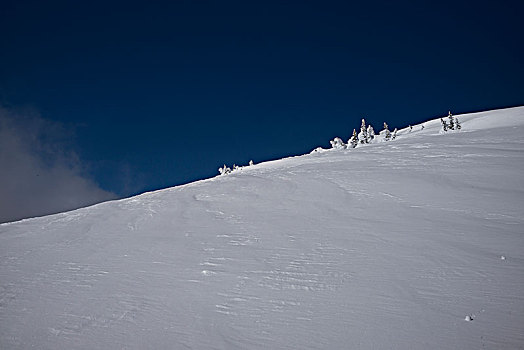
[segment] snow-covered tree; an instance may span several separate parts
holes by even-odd
[[[332,148],[337,149],[342,149],[346,148],[346,144],[343,141],[343,140],[338,137],[335,137],[334,140],[330,141]]]
[[[223,175],[231,173],[231,169],[224,164],[223,167],[219,168],[218,170],[221,175]]]
[[[448,127],[449,129],[454,130],[455,128],[454,118],[450,111],[449,110],[448,115],[449,122]]]
[[[358,138],[361,144],[368,143],[369,141],[367,131],[366,122],[365,124],[365,119],[362,119],[362,122],[360,131],[358,135]]]
[[[367,126],[367,132],[368,142],[371,142],[375,137],[375,132],[371,124]]]
[[[358,141],[358,136],[356,132],[356,129],[354,129],[351,137],[348,141],[347,149],[348,148],[354,148],[358,145],[359,139]]]
[[[452,115],[452,114],[449,110],[448,115],[448,121],[447,121],[442,118],[441,117],[442,128],[443,126],[443,131],[446,132],[449,130],[459,130],[461,129],[461,125],[458,119]]]
[[[392,135],[392,140],[396,139],[397,135],[397,128],[395,128]]]
[[[442,128],[443,126],[443,131],[445,131],[445,133],[448,129],[448,125],[446,121],[442,118],[439,120],[441,120]]]
[[[413,128],[413,126],[411,125],[409,125],[410,131],[408,132],[412,132]]]
[[[249,162],[249,166],[253,166],[254,164],[253,160],[250,160]]]
[[[388,125],[385,121],[384,124],[384,128],[382,132],[379,134],[383,135],[384,139],[384,140],[389,141],[391,137],[391,131],[390,133]]]
[[[455,118],[455,126],[456,130],[460,130],[461,129],[461,125],[458,119],[459,118]]]

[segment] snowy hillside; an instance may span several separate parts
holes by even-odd
[[[333,150],[255,165],[223,176],[61,214],[0,225],[0,349],[485,349],[523,349],[524,341],[524,107],[458,116],[463,130],[442,134],[439,119],[398,132],[397,140],[345,150]]]

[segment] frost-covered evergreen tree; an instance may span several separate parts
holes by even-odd
[[[384,124],[384,130],[380,133],[384,135],[384,140],[389,141],[391,137],[391,131],[390,133],[388,125],[385,121]]]
[[[413,126],[411,125],[409,125],[410,131],[408,132],[412,132],[413,128]]]
[[[461,129],[461,125],[458,119],[459,118],[455,118],[455,126],[456,130],[460,130]]]
[[[371,124],[367,126],[367,132],[368,142],[371,142],[375,137],[375,132]]]
[[[253,160],[250,160],[249,162],[249,166],[253,166],[254,164]]]
[[[335,137],[334,140],[330,141],[332,148],[337,149],[342,149],[346,148],[346,144],[343,141],[343,140],[338,137]]]
[[[354,148],[358,145],[359,139],[358,141],[358,136],[356,132],[356,129],[354,129],[351,137],[348,141],[347,149],[348,148]]]
[[[395,128],[392,135],[392,140],[396,139],[397,135],[397,128]]]
[[[450,130],[454,130],[455,128],[454,118],[450,111],[448,112],[448,116],[449,122],[448,127]]]
[[[442,118],[441,117],[441,122],[443,129],[443,131],[447,132],[448,128],[448,125],[446,121]]]
[[[223,175],[231,173],[231,169],[224,164],[223,167],[219,168],[218,170],[221,175]]]
[[[369,141],[367,131],[366,122],[365,124],[365,119],[362,119],[362,122],[360,131],[358,135],[358,138],[361,144],[368,143]]]

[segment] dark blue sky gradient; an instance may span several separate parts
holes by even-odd
[[[363,116],[379,130],[384,120],[392,127],[401,127],[445,114],[450,108],[455,114],[524,104],[523,1],[358,2],[340,1],[264,1],[68,2],[16,0],[0,2],[0,103],[6,107],[32,106],[45,117],[76,128],[76,142],[73,146],[83,161],[90,166],[91,176],[105,189],[124,195],[171,186],[215,175],[221,164],[246,164],[251,158],[256,162],[305,153],[318,146],[328,147],[333,136],[348,138]]]

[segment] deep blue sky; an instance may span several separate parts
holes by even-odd
[[[348,138],[363,116],[379,130],[384,120],[392,127],[409,125],[445,114],[450,108],[455,114],[524,104],[523,1],[356,2],[342,1],[198,1],[142,2],[42,1],[4,1],[0,2],[0,102],[6,108],[33,107],[46,119],[62,123],[76,132],[70,145],[89,169],[89,174],[102,188],[124,196],[143,191],[171,186],[215,175],[221,164],[246,164],[251,158],[256,162],[305,153],[318,146],[328,147],[333,136]]]

